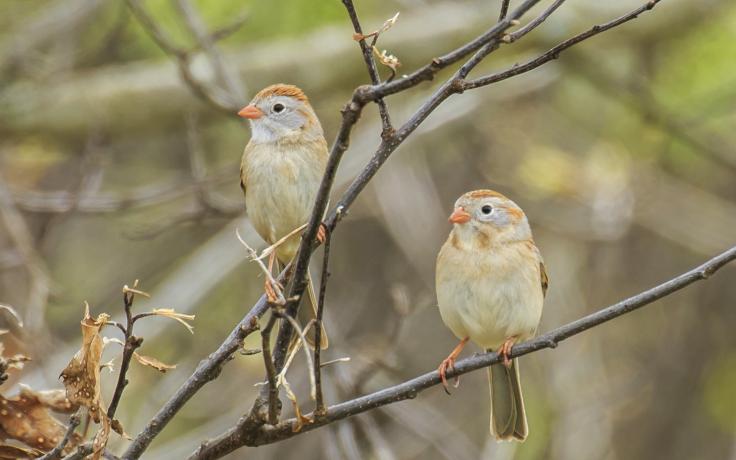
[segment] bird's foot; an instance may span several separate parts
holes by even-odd
[[[455,370],[455,362],[465,345],[470,338],[465,337],[453,350],[448,357],[443,360],[438,368],[439,373],[444,390],[449,396],[450,393],[447,381],[446,374],[448,370],[453,371]],[[454,388],[458,388],[460,381],[459,376],[455,376]]]
[[[264,288],[266,296],[267,301],[273,304],[278,302],[279,298],[279,293],[277,289],[281,290],[282,286],[275,286],[267,279],[264,284]]]
[[[324,223],[320,223],[318,228],[317,235],[317,240],[318,240],[320,244],[324,244],[326,240],[327,236],[328,230],[325,224]]]
[[[445,392],[449,395],[451,394],[449,390],[446,374],[448,370],[454,370],[454,365],[456,358],[451,355],[444,359],[441,363],[438,369],[443,387]],[[456,375],[454,387],[457,388],[459,384],[459,377]]]
[[[506,340],[497,351],[498,354],[502,356],[503,360],[503,365],[507,368],[511,368],[512,360],[510,359],[510,355],[513,346],[518,339],[519,338],[515,336],[506,339]]]

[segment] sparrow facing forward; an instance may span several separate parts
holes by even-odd
[[[241,186],[245,195],[247,212],[256,231],[266,242],[272,245],[299,227],[308,222],[327,162],[328,150],[321,125],[305,94],[296,85],[276,84],[265,88],[255,95],[251,103],[239,111],[237,115],[250,120],[252,136],[243,153],[240,172]],[[274,254],[279,262],[285,266],[296,254],[300,243],[300,234],[294,234],[279,245],[269,258],[269,270],[274,266]],[[310,275],[307,283],[311,304],[316,313],[317,304]],[[273,289],[267,281],[265,290],[273,298]],[[322,349],[327,347],[327,335],[323,333]],[[321,226],[319,238],[323,240],[324,230]]]
[[[491,397],[491,433],[499,440],[526,440],[528,428],[520,384],[518,359],[510,360],[508,356],[514,343],[531,338],[535,333],[540,321],[548,281],[542,257],[532,238],[531,230],[524,212],[512,201],[500,193],[490,190],[476,190],[459,197],[449,221],[455,225],[439,253],[436,266],[436,288],[440,313],[443,321],[461,341],[439,367],[443,383],[447,390],[446,371],[453,368],[456,359],[469,339],[488,351],[496,351],[503,356],[503,363],[491,366],[488,373]]]

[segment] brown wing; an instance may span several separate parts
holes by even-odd
[[[541,281],[541,285],[543,292],[543,296],[546,296],[546,293],[548,288],[549,280],[546,271],[545,267],[544,262],[540,260],[540,269]]]
[[[246,189],[246,187],[243,178],[243,166],[241,162],[240,171],[240,187],[242,190],[245,195]]]

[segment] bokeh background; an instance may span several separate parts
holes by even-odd
[[[527,211],[551,280],[541,330],[551,329],[681,273],[736,243],[736,4],[727,0],[668,0],[635,21],[581,44],[538,70],[496,85],[454,97],[441,106],[395,154],[361,196],[334,236],[326,316],[332,342],[325,359],[351,357],[325,370],[328,401],[334,402],[396,383],[435,368],[457,342],[438,317],[433,282],[435,256],[450,229],[446,218],[455,199],[466,190],[490,187],[509,195]],[[4,394],[13,394],[21,381],[37,389],[60,388],[57,377],[79,345],[84,300],[94,312],[122,313],[121,287],[137,278],[153,298],[136,304],[137,312],[161,306],[196,314],[194,335],[167,319],[151,318],[136,330],[146,338],[141,352],[178,366],[165,375],[134,364],[118,416],[130,434],[136,434],[200,361],[214,350],[262,292],[263,279],[234,235],[237,227],[252,245],[264,246],[248,224],[238,183],[239,159],[250,132],[240,119],[203,101],[181,80],[175,61],[152,41],[122,0],[3,0],[0,4],[0,302],[16,307],[26,324],[3,337],[7,350],[29,354],[34,361],[2,387]],[[520,361],[531,435],[523,445],[497,444],[489,435],[486,372],[468,374],[450,398],[435,387],[411,401],[395,404],[274,445],[238,451],[227,458],[277,459],[736,459],[736,268],[727,267],[714,278]],[[198,1],[189,4],[206,30],[219,32],[210,55],[197,54],[192,63],[193,75],[235,107],[274,81],[298,84],[308,93],[330,140],[334,137],[340,109],[356,86],[369,80],[344,9],[339,1]],[[378,44],[399,57],[407,73],[486,29],[497,16],[499,1],[357,0],[365,30],[372,30],[399,10],[402,16]],[[261,356],[236,356],[215,382],[206,386],[169,425],[143,458],[184,459],[204,439],[225,430],[249,409],[264,371]],[[642,1],[590,2],[570,0],[534,33],[492,55],[474,74],[478,75],[526,60],[579,31],[628,11]],[[356,129],[333,194],[338,197],[379,144],[380,121],[374,107],[368,107]],[[181,48],[202,47],[177,1],[151,0],[141,4]],[[403,122],[449,71],[434,81],[387,100],[395,122]],[[300,362],[290,371],[290,381],[309,411],[304,364]],[[102,381],[108,402],[116,374]],[[113,435],[110,448],[119,453],[126,443]],[[258,348],[259,338],[254,334],[245,347]]]

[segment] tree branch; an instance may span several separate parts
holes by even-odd
[[[128,383],[126,375],[135,350],[141,346],[143,341],[143,337],[137,337],[133,335],[133,329],[136,318],[132,316],[132,308],[135,298],[135,292],[127,290],[127,285],[123,290],[123,299],[126,318],[126,325],[123,329],[125,338],[121,363],[117,382],[110,405],[107,410],[107,416],[113,420],[123,392]],[[138,280],[134,280],[133,289],[137,289]]]
[[[511,0],[501,0],[501,6],[499,14],[499,21],[502,21],[506,16],[508,12],[510,1]]]
[[[465,82],[462,86],[463,90],[472,89],[498,82],[534,69],[545,63],[558,58],[560,53],[576,44],[581,42],[598,34],[618,26],[636,18],[641,14],[654,8],[661,0],[651,0],[646,4],[622,16],[604,24],[594,26],[586,31],[575,36],[559,44],[536,58],[521,65],[516,65],[507,70]]]
[[[314,373],[315,389],[315,403],[316,405],[315,414],[321,416],[325,411],[321,381],[321,345],[320,347],[322,332],[322,323],[324,311],[324,304],[327,287],[327,283],[330,275],[328,268],[331,242],[331,232],[327,231],[325,240],[320,285],[316,318],[314,343],[318,345],[314,347],[314,367],[312,371]]]
[[[499,37],[508,29],[519,22],[516,22],[530,9],[541,0],[527,0],[509,15],[482,34],[466,44],[440,57],[434,59],[428,64],[404,77],[369,88],[364,94],[370,101],[400,92],[415,86],[422,82],[432,80],[435,74],[441,70],[459,61],[482,47],[492,40]]]
[[[294,432],[295,419],[286,420],[275,426],[259,426],[254,432],[252,425],[247,425],[241,422],[237,425],[208,443],[188,458],[192,460],[206,460],[218,458],[243,446],[257,446],[277,442],[343,419],[386,405],[416,397],[421,391],[441,383],[438,371],[433,371],[397,385],[329,407],[323,417],[313,418],[313,423],[304,425],[300,431]],[[529,341],[518,344],[513,347],[510,357],[514,358],[547,348],[554,348],[562,341],[661,299],[697,281],[707,279],[723,266],[736,259],[736,245],[699,266],[666,282],[584,317],[555,329]],[[460,375],[501,362],[501,357],[494,352],[477,355],[457,362],[453,371],[448,373],[448,378]]]
[[[380,78],[373,55],[372,47],[367,44],[363,37],[358,42],[370,77],[373,85],[377,85],[381,83]],[[388,111],[387,106],[383,98],[379,98],[375,101],[378,106],[380,115],[382,122],[382,138],[385,138],[393,133],[393,129]],[[347,10],[349,16],[354,28],[356,35],[362,36],[362,29],[352,0],[343,0],[342,2]],[[375,35],[372,45],[374,45],[379,35]]]
[[[262,347],[262,353],[264,361],[264,366],[266,370],[268,394],[268,424],[275,425],[278,421],[278,405],[279,401],[278,396],[278,389],[276,379],[277,372],[274,366],[271,351],[270,341],[271,337],[271,332],[276,322],[276,316],[273,310],[267,324],[261,331]]]
[[[259,300],[231,332],[226,339],[215,352],[205,359],[201,361],[194,372],[182,385],[133,440],[121,458],[127,460],[139,458],[152,441],[191,397],[195,394],[207,383],[218,377],[223,366],[242,345],[244,339],[258,328],[258,320],[269,308],[264,294]],[[279,279],[283,279],[283,271]]]
[[[66,432],[64,436],[54,448],[39,458],[38,460],[56,460],[62,458],[63,452],[67,445],[71,442],[74,432],[79,424],[81,423],[81,415],[82,409],[78,409],[69,419]]]

